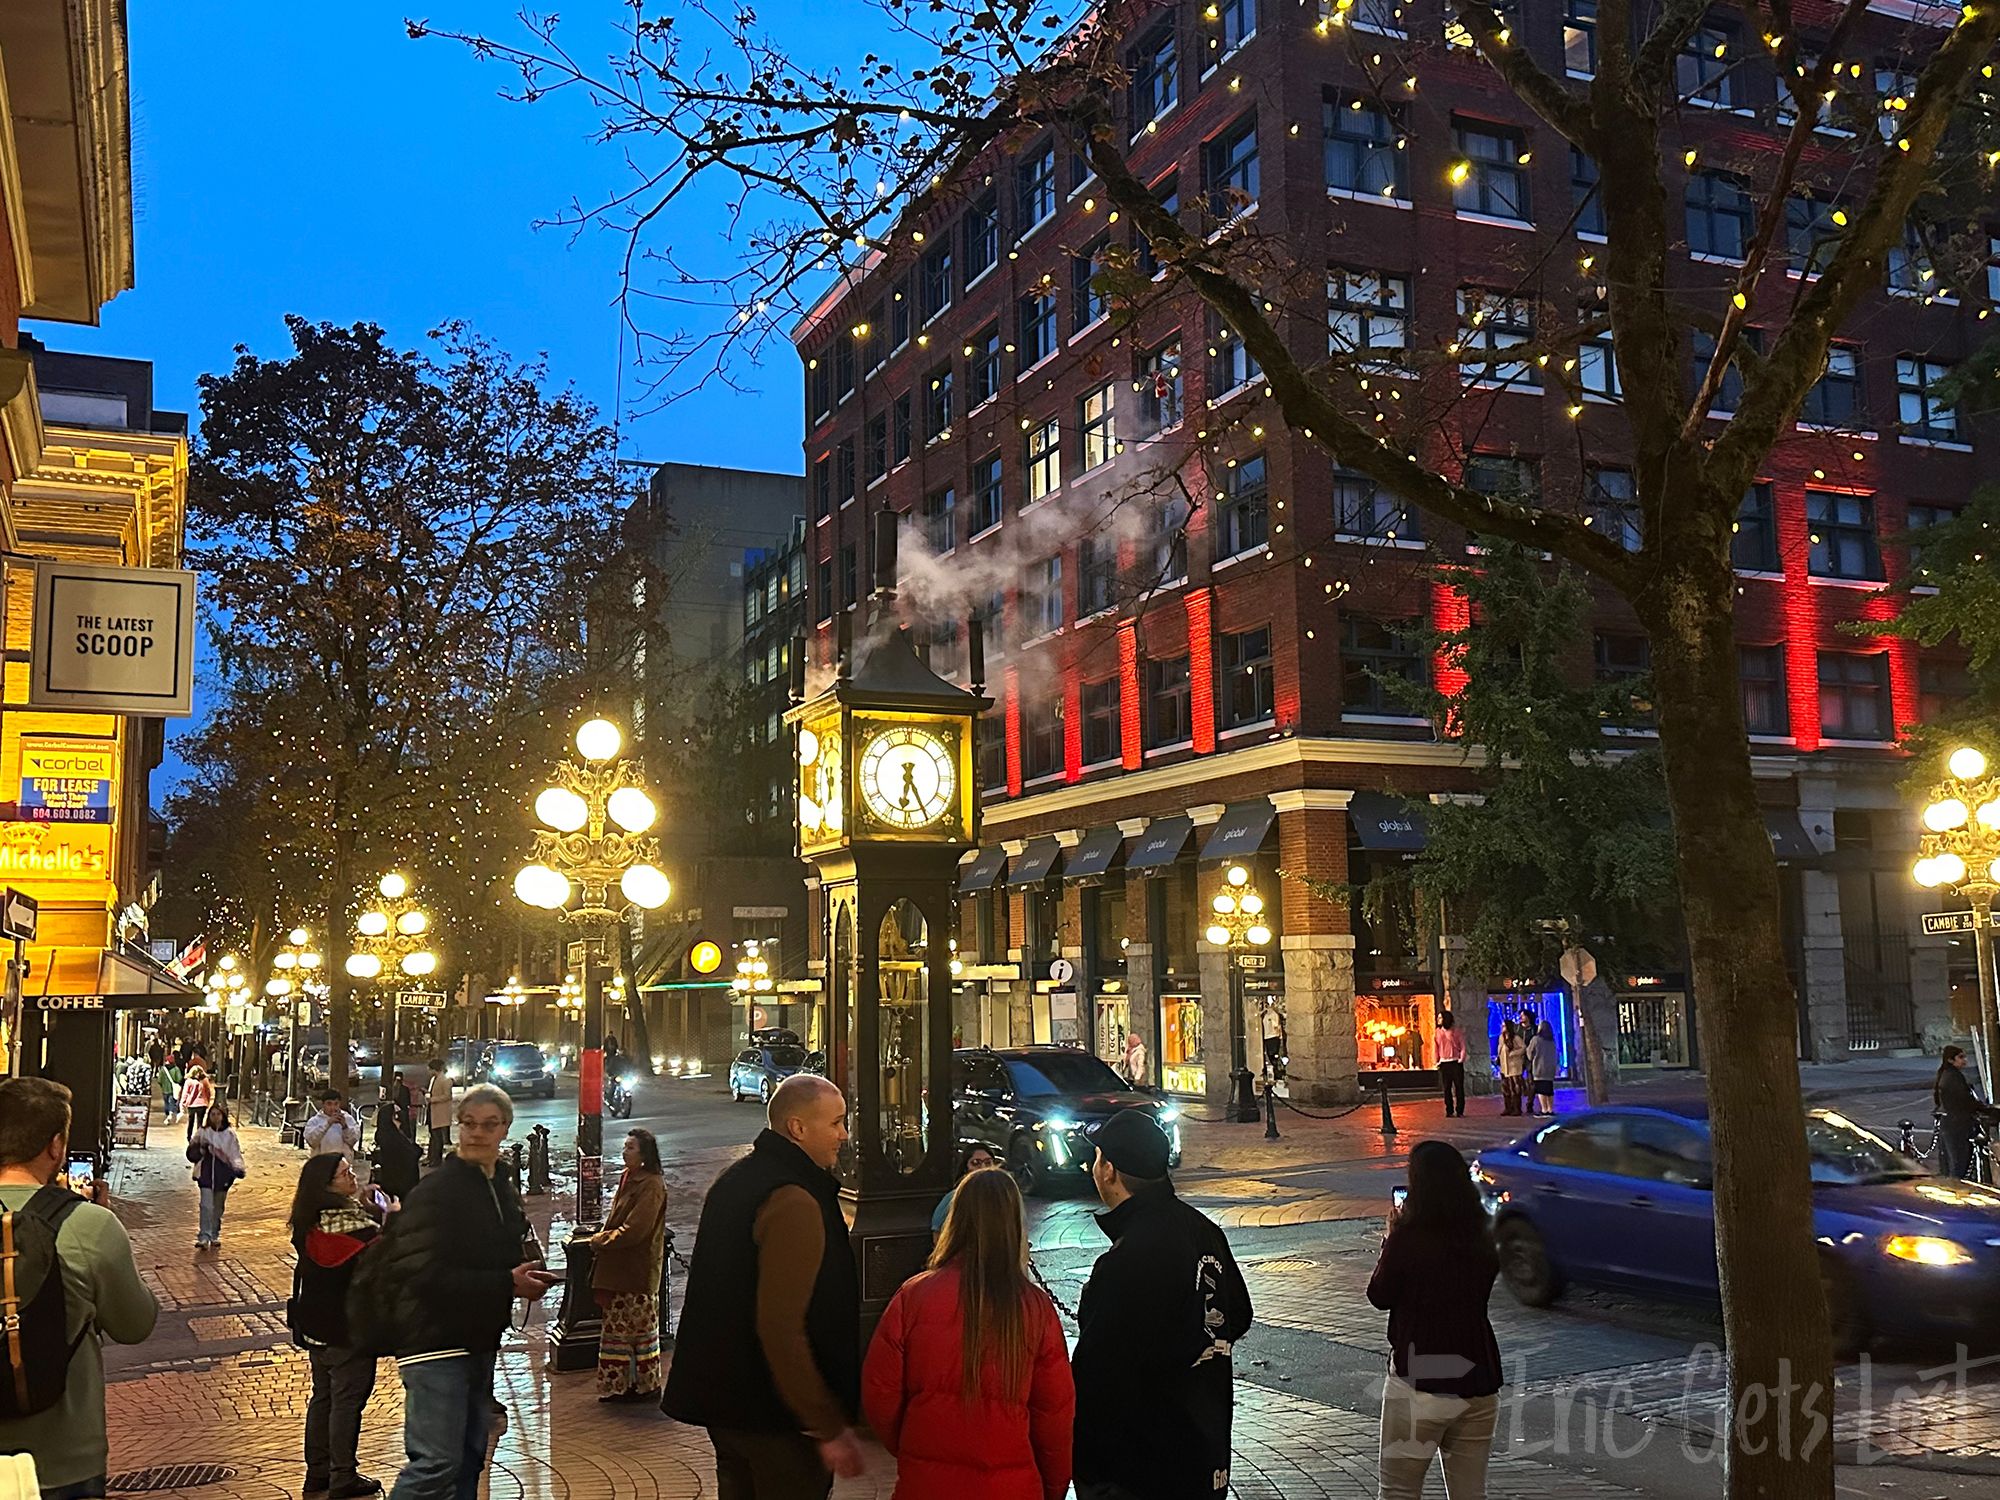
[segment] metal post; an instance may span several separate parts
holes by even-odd
[[[593,937],[584,938],[582,965],[584,997],[579,1075],[578,1126],[578,1224],[599,1226],[602,1218],[602,1154],[604,975]]]
[[[1280,1139],[1277,1123],[1275,1107],[1275,1070],[1267,1063],[1264,1072],[1265,1087],[1264,1092],[1265,1139],[1270,1140]]]
[[[1259,1116],[1251,1072],[1247,1065],[1247,1034],[1244,1010],[1244,987],[1236,952],[1232,950],[1225,954],[1228,971],[1231,1013],[1232,1080],[1234,1087],[1233,1119],[1240,1123],[1255,1123]]]
[[[1990,1104],[1994,1099],[1995,1048],[2000,1044],[2000,1001],[1996,1001],[1992,903],[1997,888],[1981,881],[1966,888],[1973,905],[1975,947],[1980,995],[1979,1020],[1982,1041],[1980,1063],[1985,1098]]]
[[[1398,1132],[1391,1109],[1388,1081],[1386,1077],[1380,1080],[1380,1102],[1381,1120],[1380,1133],[1385,1136],[1395,1136]]]

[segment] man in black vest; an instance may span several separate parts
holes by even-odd
[[[858,1278],[832,1169],[847,1138],[844,1098],[833,1082],[802,1072],[785,1079],[771,1096],[767,1124],[748,1157],[728,1168],[712,1186],[703,1205],[673,1361],[661,1407],[668,1415],[707,1428],[716,1451],[718,1500],[825,1500],[835,1475],[858,1476],[864,1465],[852,1424],[858,1405],[860,1367]]]

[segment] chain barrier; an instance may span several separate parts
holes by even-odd
[[[1050,1299],[1060,1314],[1073,1325],[1078,1321],[1077,1310],[1064,1301],[1052,1288],[1031,1256],[1029,1260],[1028,1267],[1031,1276],[1037,1285]]]
[[[1318,1120],[1335,1120],[1357,1112],[1372,1101],[1364,1099],[1351,1106],[1333,1113],[1318,1113],[1306,1110],[1295,1104],[1286,1096],[1274,1095],[1277,1101],[1293,1112],[1306,1118]]]

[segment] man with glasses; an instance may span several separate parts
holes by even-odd
[[[529,1229],[512,1174],[495,1170],[514,1113],[510,1097],[496,1086],[472,1086],[457,1103],[457,1150],[410,1191],[389,1226],[366,1280],[379,1326],[389,1330],[406,1397],[405,1442],[408,1461],[394,1485],[393,1500],[476,1500],[493,1409],[493,1371],[500,1343],[510,1325],[514,1298],[538,1299],[561,1279],[529,1253]]]

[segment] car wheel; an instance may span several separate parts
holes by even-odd
[[[1851,1274],[1833,1256],[1822,1254],[1820,1260],[1822,1284],[1828,1309],[1833,1358],[1843,1361],[1856,1358],[1869,1349],[1874,1340],[1866,1308],[1854,1285]]]
[[[1525,1306],[1544,1307],[1553,1302],[1561,1291],[1561,1279],[1549,1257],[1545,1243],[1537,1230],[1524,1219],[1516,1217],[1503,1222],[1497,1230],[1496,1237],[1502,1274],[1515,1298]]]
[[[766,1077],[760,1081],[758,1092],[759,1101],[768,1106],[771,1097],[772,1087],[770,1079]]]
[[[1030,1139],[1024,1135],[1016,1138],[1007,1153],[1007,1166],[1024,1197],[1038,1194],[1043,1188],[1043,1175]]]

